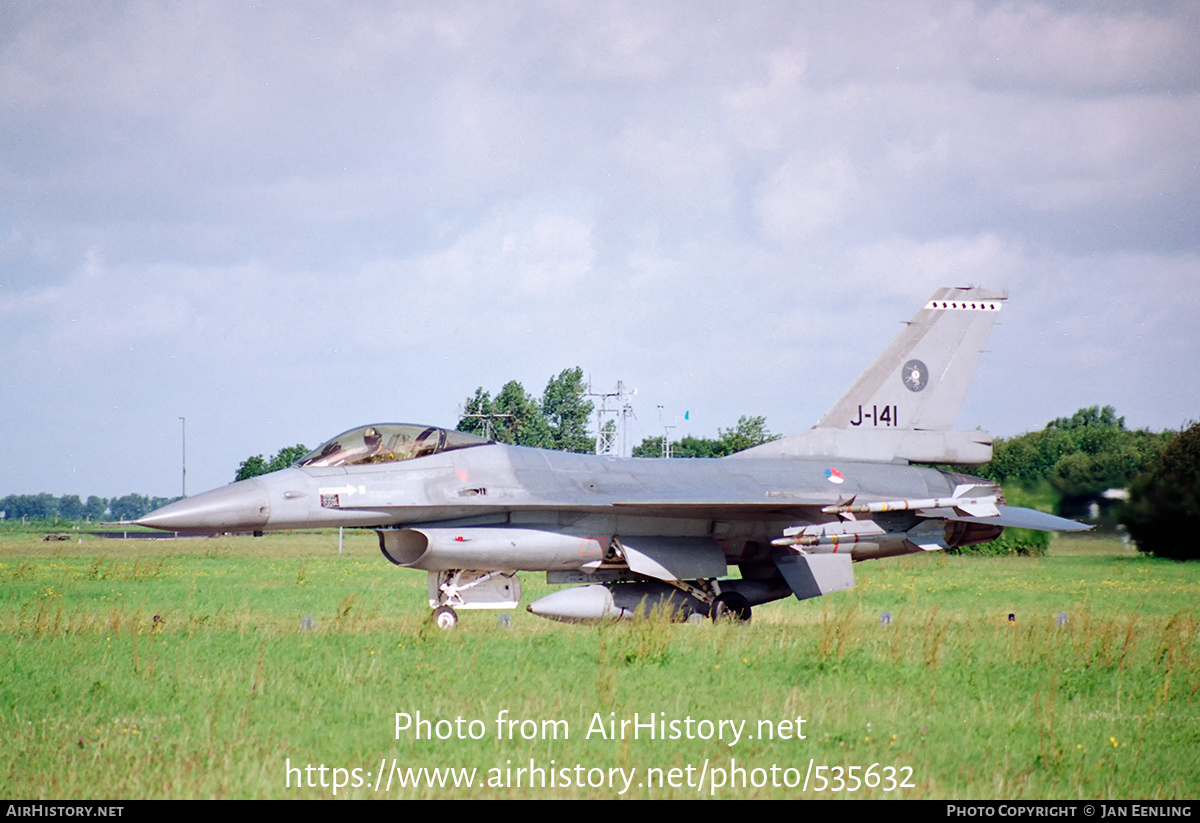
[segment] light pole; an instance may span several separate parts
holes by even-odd
[[[182,497],[186,497],[186,417],[180,416],[182,431]]]

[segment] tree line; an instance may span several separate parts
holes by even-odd
[[[767,428],[765,416],[743,416],[732,429],[718,429],[718,438],[703,438],[687,435],[670,443],[670,457],[675,458],[713,458],[726,456],[774,440],[779,439],[780,435],[771,433]],[[659,457],[664,455],[664,436],[646,437],[632,452],[632,457]]]
[[[1102,497],[1108,489],[1127,489],[1134,480],[1155,466],[1177,433],[1126,429],[1124,417],[1118,417],[1112,406],[1079,409],[1073,416],[1053,419],[1042,429],[1008,439],[998,438],[994,444],[992,461],[975,471],[978,475],[1042,496],[1051,493],[1061,514],[1074,516],[1083,515],[1094,501],[1115,508],[1116,503]]]
[[[595,405],[587,399],[582,368],[564,369],[549,380],[540,400],[534,399],[516,379],[506,383],[494,397],[481,386],[466,401],[456,430],[475,434],[506,444],[584,453],[595,453],[596,445],[589,423]],[[765,417],[741,416],[735,428],[719,429],[717,438],[703,438],[687,435],[670,443],[671,456],[681,458],[725,456],[779,438],[767,430]],[[664,453],[664,436],[647,437],[632,449],[632,457],[661,457]]]
[[[977,475],[1002,483],[1010,498],[1015,495],[1051,502],[1057,513],[1071,517],[1086,517],[1092,505],[1099,509],[1100,523],[1124,525],[1140,551],[1177,559],[1200,559],[1200,542],[1193,538],[1200,529],[1200,425],[1194,423],[1181,432],[1169,431],[1129,430],[1111,406],[1078,409],[1072,416],[1051,420],[1044,429],[995,441],[992,461],[974,471]],[[1118,495],[1106,495],[1110,490],[1119,490]]]
[[[53,521],[57,520],[89,522],[135,520],[180,498],[149,497],[137,494],[131,494],[111,499],[90,495],[85,502],[77,495],[66,495],[59,497],[46,493],[33,495],[10,495],[0,500],[0,512],[4,521]]]

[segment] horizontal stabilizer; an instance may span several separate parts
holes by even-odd
[[[775,563],[798,600],[804,600],[855,587],[852,567],[852,559],[850,554],[792,554],[776,557]]]
[[[999,516],[979,517],[960,515],[950,510],[935,515],[947,520],[1055,532],[1075,532],[1091,530],[1092,526],[1050,514],[1022,507],[998,506]],[[921,514],[928,515],[927,511]]]

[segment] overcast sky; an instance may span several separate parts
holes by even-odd
[[[351,426],[388,421],[454,425],[467,395],[517,378],[536,397],[560,370],[580,365],[597,390],[636,387],[634,443],[690,411],[675,433],[712,436],[742,415],[764,415],[775,433],[808,429],[939,285],[979,284],[1011,291],[957,426],[1017,435],[1084,406],[1112,404],[1131,427],[1174,428],[1200,416],[1200,8],[1194,2],[418,2],[3,2],[0,23],[0,494],[179,494],[181,417],[187,417],[188,492],[229,483],[242,458],[300,442],[311,447]]]

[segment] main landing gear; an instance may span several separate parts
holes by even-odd
[[[714,623],[729,622],[748,624],[751,618],[751,605],[744,595],[736,591],[721,591],[721,582],[714,579],[691,581],[663,581],[668,585],[690,597],[693,601],[690,613],[704,615],[703,606],[708,606],[708,615]]]
[[[727,622],[738,622],[747,625],[751,619],[751,606],[744,596],[736,592],[724,592],[715,598],[710,608],[710,616],[714,623]]]

